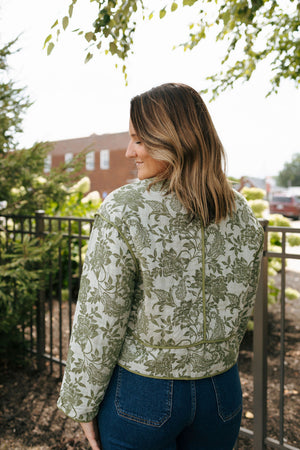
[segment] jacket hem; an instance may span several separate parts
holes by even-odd
[[[136,375],[137,375],[148,378],[157,379],[172,380],[176,381],[176,380],[180,381],[180,380],[184,381],[199,380],[212,377],[223,374],[224,373],[231,369],[237,362],[237,360],[232,364],[230,365],[225,369],[209,375],[201,376],[183,376],[179,377],[169,376],[157,376],[146,374],[136,371],[133,370],[127,367],[125,364],[117,363],[118,366]]]

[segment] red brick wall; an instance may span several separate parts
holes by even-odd
[[[119,187],[126,184],[136,177],[137,173],[134,161],[128,160],[125,156],[125,150],[110,150],[110,162],[109,169],[105,170],[100,169],[100,150],[95,151],[95,170],[83,170],[83,176],[86,175],[91,179],[91,191],[97,190],[103,198],[103,193],[109,193]],[[64,163],[64,155],[56,155],[52,153],[52,167],[56,167],[63,163]]]
[[[103,192],[109,193],[119,187],[126,184],[131,180],[136,177],[136,171],[134,162],[125,158],[125,150],[114,150],[110,151],[110,165],[108,170],[100,170],[100,151],[95,151],[95,170],[91,171],[85,170],[85,172],[89,177],[91,181],[91,190],[98,190],[102,198]]]

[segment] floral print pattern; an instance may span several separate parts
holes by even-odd
[[[96,416],[116,363],[128,370],[145,376],[172,379],[194,379],[212,376],[227,370],[235,364],[240,344],[253,308],[258,281],[264,234],[262,229],[244,198],[236,192],[236,209],[233,215],[217,224],[213,223],[204,229],[199,220],[190,220],[184,208],[173,194],[166,195],[158,183],[148,190],[149,180],[143,180],[117,189],[106,198],[96,215],[84,264],[66,368],[58,405],[68,416],[80,421],[90,421]]]

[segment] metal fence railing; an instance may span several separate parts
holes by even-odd
[[[299,450],[300,446],[294,447],[286,442],[285,435],[286,426],[285,419],[285,396],[284,392],[286,363],[285,356],[285,314],[286,260],[299,260],[299,272],[300,270],[300,253],[291,252],[287,245],[287,234],[300,234],[300,228],[276,227],[270,227],[265,219],[261,223],[265,231],[264,253],[254,315],[253,352],[253,429],[241,427],[239,440],[235,448],[239,449],[243,448],[243,438],[251,442],[251,448],[258,450],[273,448],[285,450]],[[24,329],[24,338],[31,341],[31,352],[37,356],[38,366],[43,369],[46,364],[51,372],[58,369],[61,377],[67,354],[68,345],[79,285],[80,276],[86,247],[91,229],[93,220],[88,218],[66,217],[53,217],[45,216],[43,211],[37,211],[36,216],[16,216],[0,215],[0,265],[1,263],[1,249],[5,248],[10,240],[23,240],[25,235],[44,239],[53,234],[60,234],[61,238],[55,250],[46,261],[49,271],[47,278],[47,284],[40,290],[36,303],[36,311],[35,320]],[[279,413],[278,434],[276,438],[267,436],[268,410],[267,394],[268,378],[268,357],[267,352],[268,330],[268,260],[275,257],[282,261],[280,296],[280,346],[279,369],[280,373],[279,392]],[[268,234],[271,232],[281,233],[282,245],[280,253],[268,250]]]
[[[43,211],[37,211],[35,216],[26,216],[0,215],[0,265],[1,263],[1,249],[7,249],[9,244],[13,241],[23,242],[26,235],[30,238],[40,238],[43,243],[49,236],[59,235],[60,239],[54,251],[44,257],[44,268],[47,273],[45,286],[38,292],[35,308],[35,320],[24,329],[24,338],[30,341],[30,349],[37,357],[38,368],[42,368],[47,364],[52,372],[57,365],[61,377],[65,362],[76,301],[79,287],[79,283],[85,250],[94,219],[73,217],[59,217],[45,216]],[[18,301],[18,293],[16,293],[16,301]]]
[[[253,408],[254,418],[252,430],[246,429],[242,427],[239,436],[249,438],[253,441],[253,449],[260,450],[268,448],[273,448],[285,450],[299,450],[299,448],[288,444],[285,438],[285,422],[284,418],[285,408],[285,396],[284,392],[286,359],[285,350],[285,331],[286,325],[285,320],[286,298],[285,294],[286,282],[286,264],[287,260],[298,260],[300,269],[300,252],[293,252],[287,245],[287,235],[291,235],[300,234],[300,228],[278,227],[268,226],[268,221],[260,221],[265,231],[264,249],[264,253],[262,262],[261,273],[254,313],[253,356]],[[270,258],[276,258],[281,260],[280,305],[280,352],[278,365],[279,369],[279,401],[278,410],[279,414],[277,439],[272,438],[267,436],[268,411],[267,404],[268,368],[268,356],[267,352],[268,336],[268,263]],[[281,236],[281,252],[276,252],[268,250],[268,245],[269,241],[268,236],[269,233],[279,233]],[[300,340],[299,333],[297,338]]]

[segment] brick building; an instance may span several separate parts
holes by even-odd
[[[115,189],[134,180],[137,177],[137,173],[134,161],[125,158],[125,153],[129,140],[128,131],[120,133],[99,135],[93,134],[88,137],[64,140],[53,142],[53,149],[46,159],[45,164],[45,172],[49,171],[51,167],[56,167],[65,162],[69,162],[75,155],[85,150],[87,150],[84,172],[91,179],[91,191],[97,190],[103,199],[109,193]]]

